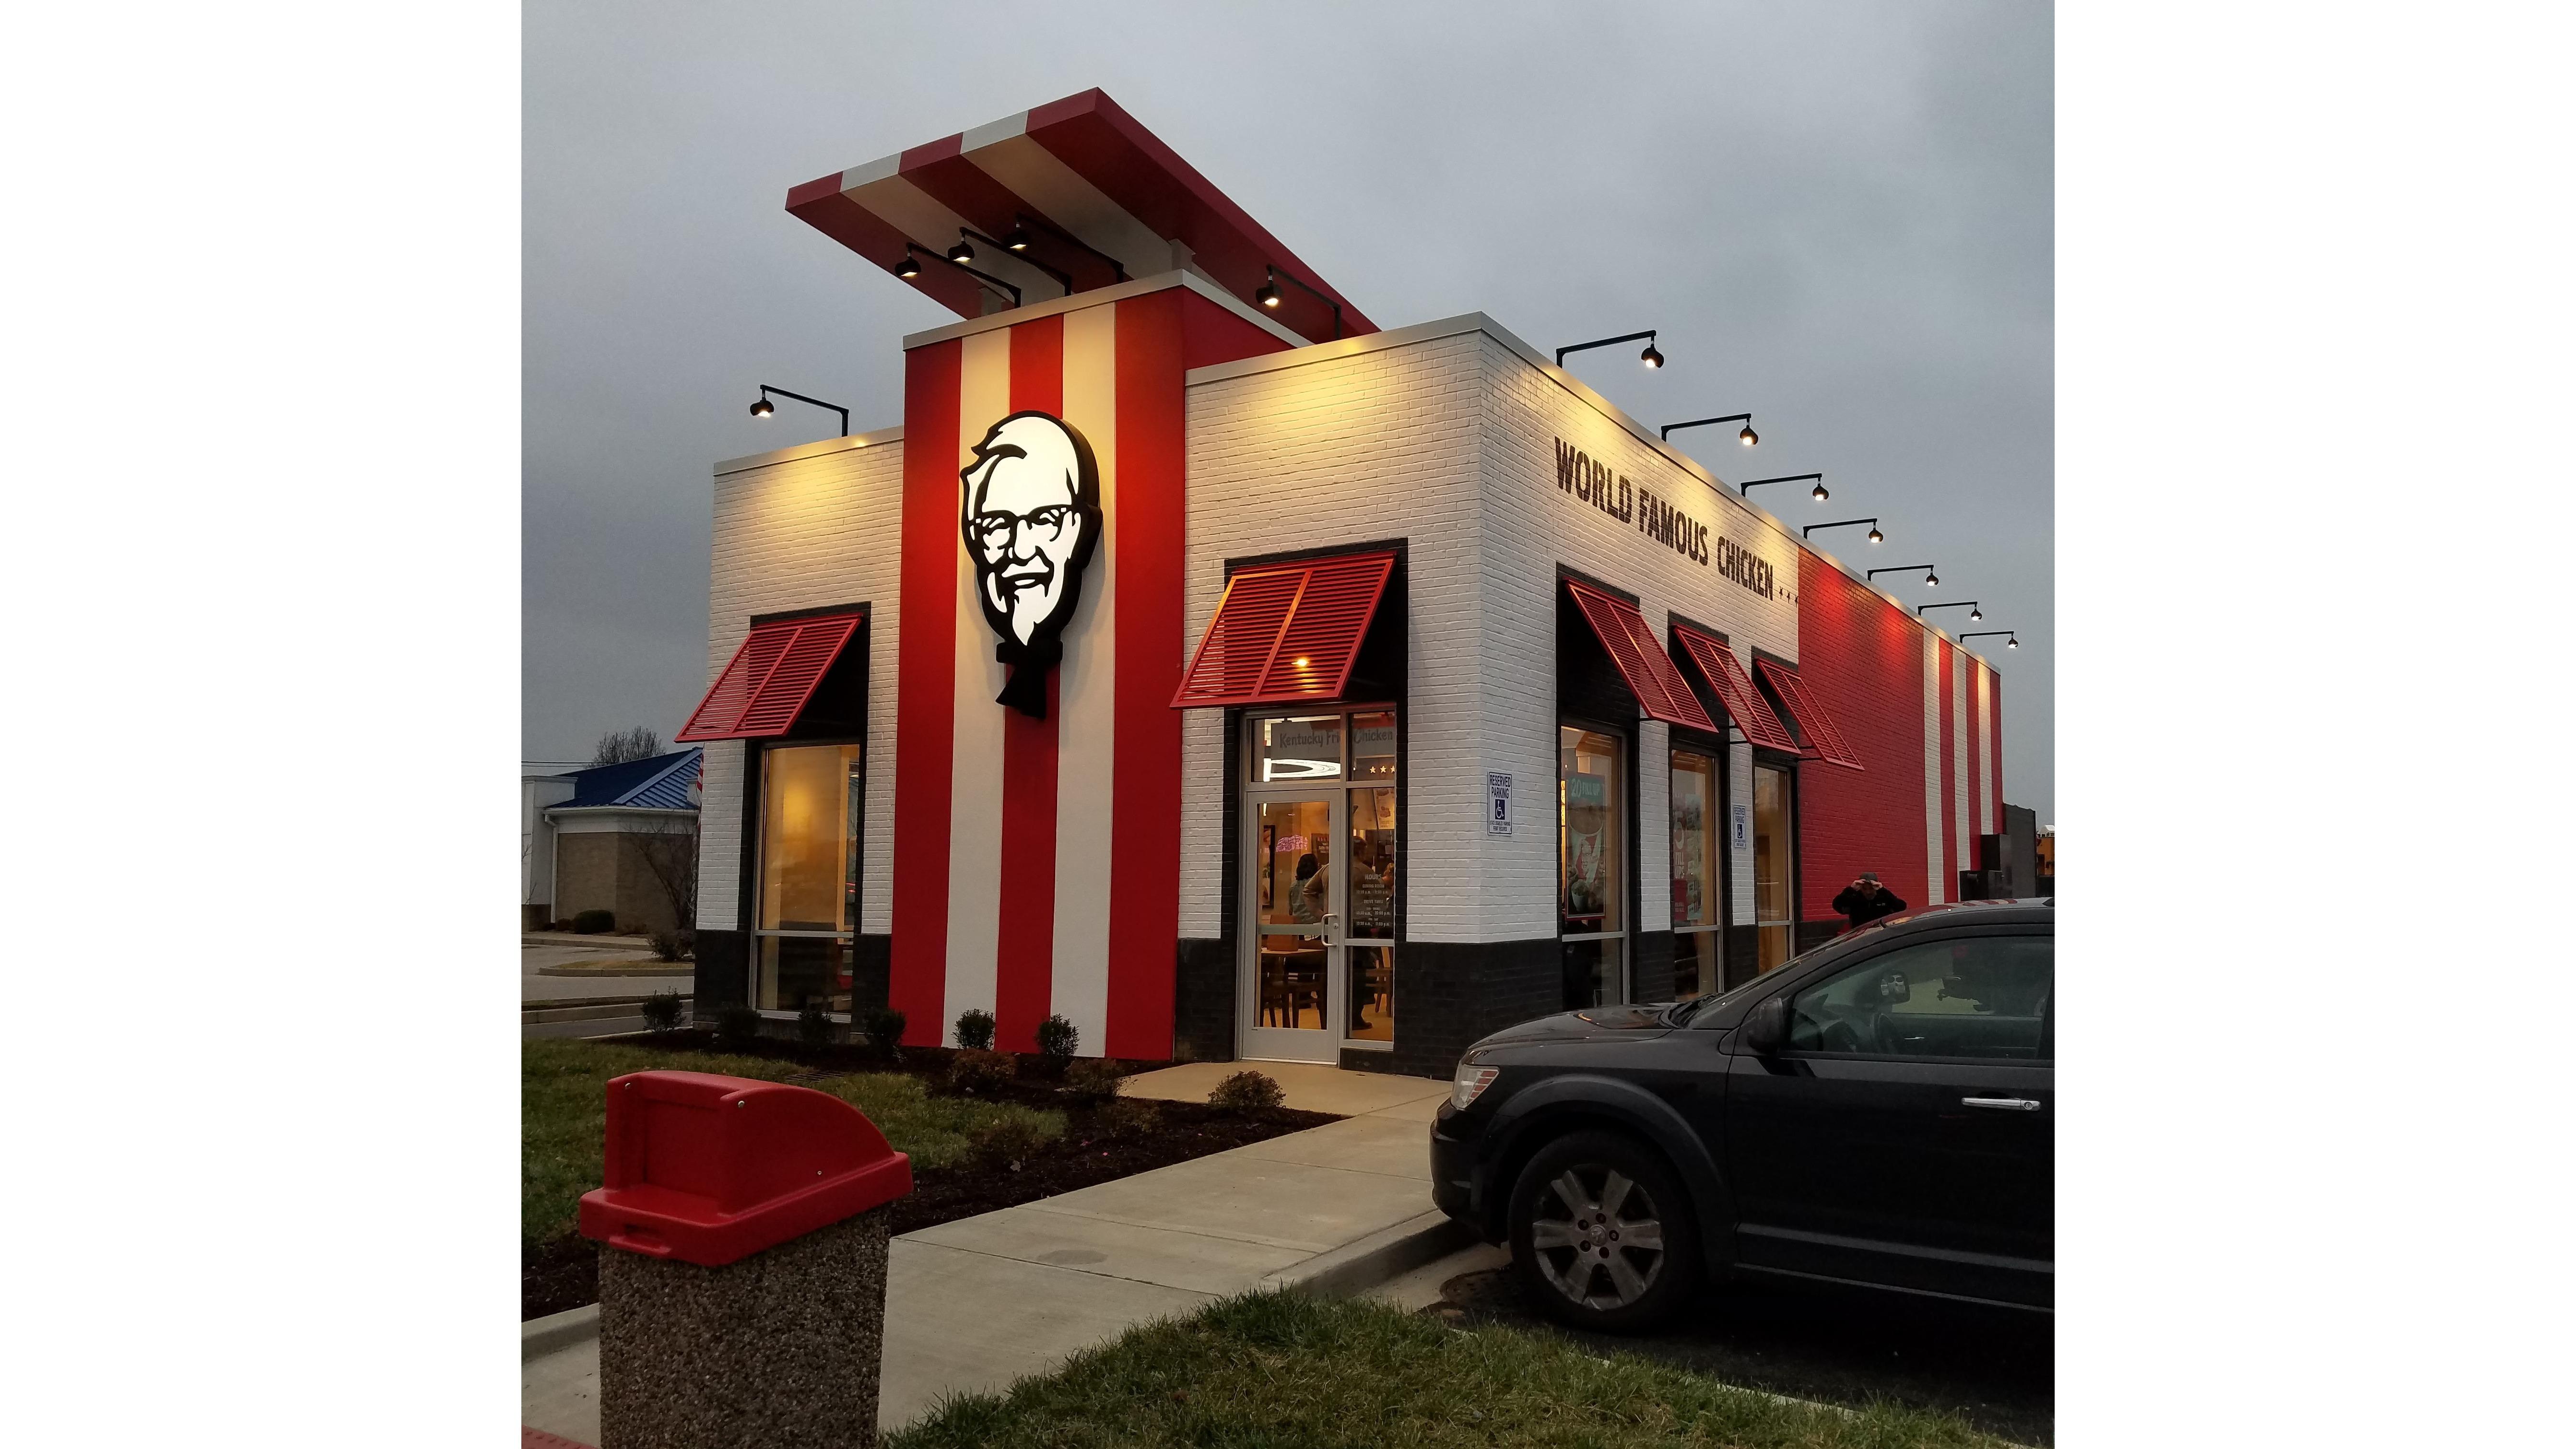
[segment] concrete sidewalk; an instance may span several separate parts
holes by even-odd
[[[1202,1099],[1215,1080],[1248,1064],[1281,1080],[1291,1106],[1337,1100],[1348,1120],[902,1236],[891,1247],[880,1424],[888,1432],[914,1422],[947,1395],[1001,1389],[1144,1321],[1187,1313],[1219,1296],[1271,1286],[1340,1294],[1373,1289],[1459,1248],[1467,1241],[1430,1205],[1426,1126],[1446,1083],[1269,1063],[1187,1065],[1130,1079],[1134,1096]],[[597,1443],[595,1336],[523,1364],[523,1421],[585,1443]]]

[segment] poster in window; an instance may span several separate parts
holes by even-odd
[[[1606,776],[1576,771],[1565,776],[1566,856],[1565,912],[1569,926],[1596,930],[1604,916],[1608,895],[1607,870],[1608,782]]]
[[[1275,886],[1274,879],[1275,865],[1276,827],[1266,824],[1260,827],[1261,846],[1258,859],[1259,903],[1262,910],[1269,911],[1275,908]]]

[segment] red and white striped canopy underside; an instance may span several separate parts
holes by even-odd
[[[1024,228],[1030,237],[1025,257],[977,240],[972,267],[1019,288],[1023,304],[1116,284],[1119,266],[1133,279],[1192,266],[1250,303],[1275,269],[1293,281],[1279,287],[1280,304],[1265,311],[1295,333],[1320,341],[1336,335],[1331,302],[1340,305],[1340,335],[1374,332],[1376,326],[1276,238],[1097,88],[795,187],[785,209],[890,273],[911,253],[921,266],[908,283],[965,318],[1012,308],[1011,297],[944,259],[966,227],[996,240]]]

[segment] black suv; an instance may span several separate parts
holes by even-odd
[[[1603,1007],[1536,1020],[1485,1038],[1465,1053],[1430,1137],[1435,1202],[1489,1241],[1507,1241],[1526,1287],[1562,1321],[1590,1329],[1640,1329],[1666,1318],[1706,1284],[1741,1273],[1830,1280],[2043,1310],[2053,1307],[2053,901],[1969,902],[1886,919],[1843,935],[1732,991],[1668,1005]]]

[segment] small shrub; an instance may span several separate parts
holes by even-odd
[[[664,962],[678,962],[693,955],[693,932],[672,930],[657,930],[648,937],[655,958]]]
[[[995,1019],[992,1013],[981,1010],[970,1010],[958,1015],[954,1028],[957,1042],[960,1048],[971,1051],[988,1051],[992,1048],[995,1030]]]
[[[681,1021],[684,1008],[683,998],[676,991],[653,994],[642,1004],[641,1013],[649,1029],[655,1033],[665,1033],[676,1029]]]
[[[1118,1097],[1100,1107],[1096,1120],[1100,1130],[1108,1136],[1130,1138],[1150,1135],[1161,1126],[1161,1110],[1149,1101]]]
[[[1009,1054],[977,1049],[961,1050],[951,1061],[947,1083],[953,1091],[970,1094],[981,1090],[987,1092],[1016,1077],[1016,1059]]]
[[[973,1159],[982,1167],[1015,1172],[1050,1141],[1032,1117],[1015,1114],[990,1123],[975,1131],[970,1138]]]
[[[1078,1099],[1088,1101],[1105,1101],[1116,1096],[1122,1075],[1115,1063],[1105,1058],[1092,1058],[1075,1061],[1067,1068],[1064,1079],[1066,1089]]]
[[[907,1024],[906,1013],[888,1008],[877,1008],[865,1014],[861,1025],[862,1033],[873,1050],[889,1062],[900,1060],[901,1040]]]
[[[1041,1055],[1062,1059],[1070,1059],[1076,1055],[1079,1043],[1078,1029],[1062,1015],[1051,1014],[1038,1025],[1035,1034],[1037,1048]]]
[[[741,1051],[760,1039],[762,1018],[757,1010],[747,1005],[725,1007],[718,1015],[716,1028],[717,1044],[726,1050]]]
[[[821,1001],[809,1000],[800,1012],[797,1021],[798,1039],[808,1047],[822,1048],[832,1045],[838,1033],[838,1025],[832,1020]]]
[[[572,919],[572,929],[575,933],[586,934],[612,933],[616,928],[616,920],[613,911],[595,908],[578,912]]]
[[[1284,1099],[1283,1090],[1274,1080],[1257,1071],[1245,1070],[1228,1076],[1211,1091],[1208,1100],[1211,1105],[1229,1112],[1238,1112],[1279,1107]]]

